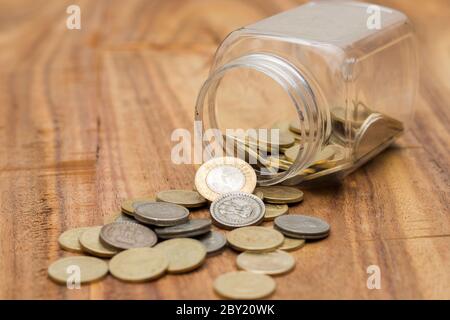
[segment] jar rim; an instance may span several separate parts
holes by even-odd
[[[304,139],[302,139],[303,147],[299,152],[293,164],[289,167],[287,171],[276,173],[272,175],[263,175],[257,174],[259,186],[278,184],[294,176],[310,163],[322,144],[324,139],[325,128],[321,111],[318,106],[314,92],[305,76],[293,65],[283,58],[273,54],[263,53],[252,53],[234,59],[211,71],[210,75],[203,85],[198,96],[195,109],[195,117],[196,121],[202,121],[202,125],[197,127],[198,130],[202,130],[201,134],[206,130],[203,122],[204,108],[209,108],[209,121],[214,128],[218,128],[215,109],[215,98],[218,87],[222,78],[226,75],[228,71],[238,68],[249,68],[262,73],[276,82],[288,95],[292,103],[296,110],[297,119],[300,124],[301,131]],[[304,123],[307,123],[310,130],[306,130]],[[204,147],[207,141],[203,141]],[[207,156],[212,157],[211,152]]]

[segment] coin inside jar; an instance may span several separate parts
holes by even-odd
[[[221,296],[226,298],[233,299],[249,300],[254,299],[261,299],[267,297],[275,291],[276,285],[275,281],[271,277],[266,275],[243,271],[238,271],[236,272],[231,272],[223,274],[216,279],[213,284],[215,292]]]
[[[162,191],[158,193],[156,197],[158,201],[176,204],[183,206],[187,208],[196,208],[201,207],[207,204],[207,200],[203,197],[196,191],[186,190],[169,190],[167,191]]]
[[[278,231],[273,229],[264,227],[251,226],[249,227],[245,227],[233,230],[227,234],[227,241],[231,247],[238,251],[247,251],[258,252],[271,251],[281,246],[284,240],[284,236]]]
[[[327,237],[330,231],[330,227],[328,223],[319,218],[301,215],[287,215],[285,216],[281,216],[275,219],[274,224],[275,228],[287,236],[292,238],[305,239],[319,239]]]
[[[152,280],[158,278],[164,274],[168,267],[169,263],[165,255],[162,251],[152,248],[136,248],[123,251],[112,258],[109,264],[110,271],[113,276],[121,280],[132,282],[139,282]]]
[[[256,184],[256,174],[252,167],[246,162],[238,158],[228,157],[224,157],[220,158],[215,158],[208,161],[201,166],[197,172],[195,178],[195,184],[196,188],[201,195],[208,200],[213,201],[223,194],[231,192],[242,192],[251,193],[254,191]]]
[[[80,244],[83,250],[83,251],[95,256],[99,257],[108,258],[113,256],[120,251],[109,246],[105,246],[100,240],[100,233],[103,226],[98,226],[89,228],[84,232],[82,234],[79,239]]]
[[[158,226],[172,226],[183,223],[187,221],[189,216],[189,210],[182,206],[175,204],[171,203],[159,202],[153,202],[140,205],[136,208],[134,215],[135,219],[143,223]]]
[[[188,238],[177,238],[164,241],[158,244],[155,248],[165,253],[169,261],[168,272],[171,273],[182,273],[191,271],[201,266],[205,260],[206,254],[206,250],[204,245],[200,241]]]
[[[236,262],[238,267],[246,271],[257,273],[272,275],[278,275],[286,273],[290,271],[294,268],[295,264],[295,260],[290,254],[279,250],[275,250],[277,251],[257,253],[251,252],[244,252],[238,255]]]
[[[291,204],[301,202],[303,199],[303,192],[297,188],[285,186],[270,186],[266,187],[258,187],[257,190],[263,192],[264,196],[264,201],[268,203],[275,204]]]
[[[161,228],[155,228],[154,232],[155,231],[159,238],[163,239],[178,238],[184,238],[197,236],[209,232],[211,228],[211,219],[191,219],[184,223],[179,225]]]
[[[48,274],[51,279],[62,284],[67,284],[68,279],[73,276],[73,272],[77,270],[79,271],[79,279],[80,283],[88,283],[96,281],[104,277],[108,272],[108,264],[104,261],[95,257],[81,256],[72,256],[59,259],[51,264],[48,269]]]
[[[252,194],[237,192],[222,195],[211,204],[210,211],[215,223],[220,227],[229,229],[259,224],[263,220],[265,212],[265,206],[261,199]]]
[[[100,232],[100,239],[107,245],[119,250],[125,250],[133,248],[147,247],[151,247],[157,243],[157,236],[153,231],[146,227],[137,223],[119,222],[115,222],[103,226]]]

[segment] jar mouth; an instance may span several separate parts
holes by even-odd
[[[230,136],[225,132],[224,127],[219,125],[218,102],[218,92],[225,76],[236,70],[250,70],[270,79],[288,96],[290,108],[292,108],[292,116],[289,120],[295,127],[300,141],[300,145],[297,155],[291,165],[283,171],[273,170],[257,170],[258,185],[274,185],[299,174],[309,165],[322,144],[326,133],[325,119],[317,104],[315,95],[308,81],[296,67],[281,57],[264,53],[254,53],[237,58],[213,70],[201,89],[197,99],[195,115],[196,121],[201,121],[201,125],[197,125],[196,129],[202,131],[197,133],[200,137],[209,129],[220,129],[215,135],[215,143],[219,144],[221,149],[225,151],[227,156],[240,157],[254,165],[250,160],[262,162],[263,157],[247,149],[243,152],[234,146],[230,147],[229,140]],[[205,161],[216,156],[215,147],[211,148],[209,141],[203,139],[203,156]],[[240,79],[231,82],[245,91],[247,84]],[[234,109],[233,111],[235,117],[240,113],[242,109]],[[263,128],[247,128],[242,131],[254,129],[258,131]],[[277,112],[276,104],[272,115]],[[257,150],[258,154],[262,149],[258,146]],[[233,90],[227,97],[234,95]],[[268,135],[274,134],[271,130]],[[239,139],[235,139],[239,143]]]

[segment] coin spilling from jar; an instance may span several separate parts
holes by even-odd
[[[170,190],[158,192],[155,196],[123,200],[120,212],[113,221],[102,226],[81,227],[65,231],[59,238],[60,247],[64,250],[83,254],[79,256],[68,256],[53,262],[48,269],[48,276],[58,283],[64,284],[68,279],[67,267],[77,265],[83,273],[80,283],[90,283],[104,278],[108,274],[124,282],[144,282],[155,281],[167,274],[178,274],[191,272],[202,267],[207,259],[213,259],[227,249],[240,254],[236,256],[236,267],[241,270],[218,275],[211,289],[220,297],[238,299],[255,299],[269,297],[276,289],[276,283],[272,277],[288,273],[295,268],[296,259],[290,252],[302,248],[307,241],[322,239],[329,235],[329,224],[317,217],[308,217],[303,215],[289,214],[290,206],[297,205],[303,201],[303,192],[297,188],[284,186],[256,187],[256,175],[254,169],[243,160],[227,157],[213,159],[203,164],[196,173],[195,190]],[[195,217],[198,209],[209,205],[209,218]],[[110,259],[108,264],[104,259]]]

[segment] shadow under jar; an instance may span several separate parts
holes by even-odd
[[[211,71],[198,96],[195,117],[202,124],[196,128],[203,137],[204,154],[210,157],[225,155],[242,158],[251,164],[257,172],[259,185],[320,185],[338,181],[381,152],[405,131],[412,118],[418,74],[415,36],[410,22],[404,14],[392,9],[353,1],[316,1],[268,18],[233,32],[226,38],[217,51]]]

